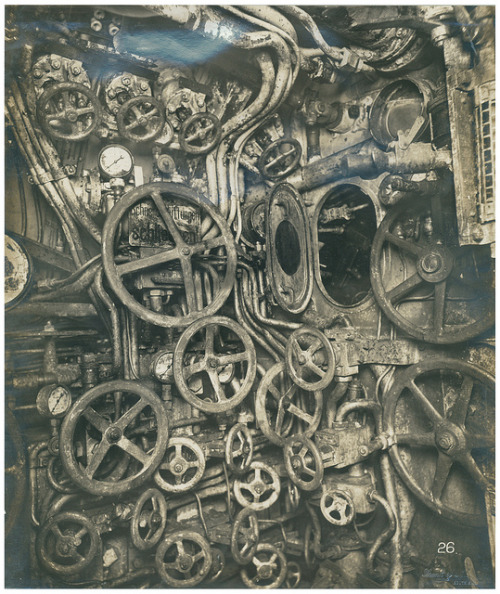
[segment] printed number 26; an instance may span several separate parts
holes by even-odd
[[[454,542],[450,542],[444,543],[446,542],[440,542],[438,546],[438,551],[437,549],[438,554],[442,554],[446,553],[450,554],[455,552],[455,544]]]

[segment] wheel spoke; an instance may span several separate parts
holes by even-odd
[[[400,434],[395,435],[395,442],[399,445],[417,446],[426,447],[435,447],[435,434],[432,432],[422,434],[416,434],[412,433]]]
[[[193,251],[191,252],[196,254],[211,250],[226,245],[226,241],[223,236],[219,236],[214,238],[208,239],[196,244],[190,245],[190,249]]]
[[[465,375],[457,398],[454,404],[448,414],[448,418],[454,423],[458,425],[464,425],[465,423],[474,385],[474,381],[471,376]]]
[[[192,313],[200,309],[197,298],[198,294],[196,291],[193,272],[192,264],[190,256],[185,256],[181,258],[181,265],[186,298],[188,309],[188,313]]]
[[[321,339],[315,337],[313,341],[307,349],[307,352],[306,350],[307,355],[311,356],[319,350],[323,345]]]
[[[140,258],[121,264],[116,265],[116,270],[119,276],[122,276],[147,269],[153,267],[164,264],[170,261],[179,259],[180,257],[179,249],[175,247],[175,248],[169,250],[165,250],[161,252],[144,258]]]
[[[304,465],[302,469],[303,473],[304,473],[314,478],[316,475],[316,471]]]
[[[244,352],[237,353],[224,355],[219,355],[218,357],[219,365],[222,366],[229,364],[237,363],[249,360],[250,356],[248,352],[244,350]]]
[[[185,245],[185,241],[184,241],[180,232],[178,228],[166,206],[159,192],[152,192],[151,196],[165,224],[173,239],[176,246],[180,246]]]
[[[123,437],[115,444],[122,449],[145,466],[150,462],[150,456],[139,447],[127,438]]]
[[[282,400],[279,401],[278,408],[275,423],[275,431],[280,437],[284,419],[285,411]]]
[[[408,385],[408,387],[421,404],[423,407],[426,413],[433,422],[439,422],[443,420],[442,415],[438,412],[425,395],[412,379]]]
[[[64,538],[64,537],[58,524],[53,524],[50,529],[52,533],[56,536],[56,538],[60,539]]]
[[[445,280],[436,284],[434,290],[434,330],[439,334],[441,334],[444,328],[444,316],[445,312],[446,292],[446,280]]]
[[[142,411],[148,404],[141,399],[136,403],[119,418],[114,425],[123,431]]]
[[[491,488],[491,484],[484,475],[469,451],[459,458],[459,461],[470,474],[475,482],[484,490]]]
[[[304,411],[300,408],[293,404],[288,405],[288,412],[296,416],[305,422],[308,426],[312,425],[314,421],[314,417]]]
[[[85,473],[90,479],[94,476],[107,453],[110,447],[110,444],[104,438],[96,447],[91,454],[90,459],[85,469]]]
[[[392,233],[388,232],[385,235],[385,240],[395,246],[405,251],[410,253],[417,257],[421,256],[423,252],[423,248],[416,244],[398,237]]]
[[[400,301],[407,295],[412,291],[423,283],[422,278],[416,273],[411,276],[386,293],[390,302],[394,304]]]
[[[305,366],[311,371],[321,378],[327,373],[323,370],[317,365],[312,361],[308,360],[307,362],[306,360]]]
[[[207,371],[211,383],[215,393],[217,402],[227,401],[224,390],[220,382],[217,372],[214,370]]]
[[[281,392],[279,390],[273,383],[270,383],[268,387],[268,393],[269,393],[273,396],[276,401],[280,402],[282,398]]]
[[[207,361],[204,360],[194,363],[191,364],[186,367],[183,368],[183,373],[185,378],[187,379],[193,375],[201,372],[205,370],[206,368],[206,362]]]
[[[85,409],[83,413],[84,418],[93,426],[98,429],[103,435],[110,425],[110,423],[106,420],[90,406]]]
[[[205,355],[210,356],[214,354],[214,347],[215,335],[217,327],[213,324],[206,325],[205,348]]]
[[[440,500],[453,463],[453,459],[440,451],[437,460],[435,473],[431,487],[431,493],[434,499],[439,501]]]

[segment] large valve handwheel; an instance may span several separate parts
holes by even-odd
[[[102,110],[98,98],[91,89],[79,83],[67,82],[55,83],[43,93],[39,100],[38,107],[38,117],[42,127],[47,134],[56,140],[73,141],[80,141],[88,137],[100,124],[102,117]]]
[[[132,542],[137,549],[144,551],[153,548],[160,540],[165,528],[167,520],[167,505],[163,495],[157,488],[150,488],[143,492],[135,504],[130,526],[130,530]]]
[[[117,122],[118,130],[122,137],[135,142],[140,142],[151,141],[158,137],[162,132],[165,124],[165,117],[164,108],[158,100],[150,96],[144,95],[140,95],[130,99],[120,106],[117,116]]]
[[[286,369],[293,381],[301,388],[309,391],[325,389],[333,380],[335,373],[335,355],[329,339],[318,329],[305,327],[296,330],[289,336],[285,352]]]
[[[231,552],[234,559],[238,564],[243,565],[250,563],[256,552],[260,537],[258,520],[256,512],[249,508],[245,507],[238,512],[235,518],[231,534]]]
[[[36,539],[36,550],[41,563],[48,572],[61,576],[71,576],[79,573],[88,567],[95,559],[99,551],[101,543],[100,537],[96,527],[89,518],[78,512],[62,512],[50,518],[46,523],[42,525]]]
[[[225,457],[226,463],[231,472],[236,474],[243,473],[249,468],[252,461],[254,448],[252,436],[247,426],[242,423],[236,423],[230,430],[226,438],[225,453]]]
[[[97,495],[116,495],[137,487],[146,481],[154,472],[160,463],[167,448],[169,427],[167,414],[164,405],[154,392],[142,384],[124,380],[116,380],[95,386],[75,402],[65,418],[61,428],[60,441],[60,456],[64,467],[73,482],[88,492]],[[125,476],[111,480],[107,476],[100,478],[99,468],[116,459],[117,453],[120,458],[125,455],[131,460]],[[80,452],[83,440],[87,445],[84,453]]]
[[[276,471],[270,466],[260,461],[253,461],[245,476],[235,480],[233,489],[235,497],[239,504],[256,511],[267,509],[273,505],[277,500],[279,496],[281,488],[280,478]]]
[[[172,437],[169,441],[166,453],[164,459],[160,464],[154,475],[154,479],[157,485],[167,492],[176,493],[183,493],[188,491],[195,487],[203,476],[205,469],[206,462],[204,453],[200,446],[193,440],[187,437]]]
[[[176,384],[180,393],[189,404],[207,413],[219,413],[227,411],[240,404],[249,393],[253,385],[256,373],[256,352],[251,338],[245,329],[236,322],[223,316],[215,316],[198,320],[188,327],[181,336],[174,351],[173,371]],[[186,365],[185,356],[201,341],[205,348],[195,362]],[[199,378],[204,382],[202,393],[198,394],[191,389],[189,384],[194,378]],[[237,378],[227,382],[223,379],[228,375]]]
[[[219,120],[214,114],[201,112],[192,115],[184,121],[179,132],[179,143],[182,149],[187,153],[196,155],[206,153],[212,150],[219,142],[221,135],[221,125]]]
[[[104,268],[109,284],[122,303],[141,319],[152,324],[164,327],[184,327],[200,318],[215,314],[224,303],[233,287],[236,268],[236,250],[233,236],[226,222],[213,206],[191,189],[180,184],[165,182],[154,182],[136,188],[123,196],[112,209],[104,225],[102,255]],[[141,295],[133,281],[140,281],[141,275],[154,272],[160,276],[179,264],[182,273],[180,287],[175,291],[184,292],[187,314],[168,315],[144,304]],[[152,219],[156,217],[158,227],[165,230],[160,235],[167,237],[157,248],[139,247],[131,248],[130,236],[119,246],[122,225],[128,227],[129,215],[136,209],[147,211]],[[210,239],[197,241],[192,232],[184,233],[182,217],[174,221],[175,212],[187,206],[193,207],[203,215],[211,219],[219,231],[218,235]],[[213,257],[217,258],[217,266],[223,276],[218,283],[210,300],[205,304],[196,290],[194,273],[198,265],[205,265]],[[143,250],[153,251],[143,258]],[[126,253],[130,261],[122,262]]]
[[[387,396],[384,411],[384,421],[386,429],[393,437],[390,455],[399,474],[410,490],[426,505],[445,518],[471,526],[481,525],[485,521],[483,509],[484,496],[483,491],[494,489],[492,450],[495,444],[495,394],[493,377],[476,366],[461,361],[449,359],[433,359],[409,367],[397,377]]]
[[[257,550],[251,561],[251,563],[241,568],[240,573],[242,580],[248,588],[265,589],[279,588],[285,580],[287,573],[287,561],[283,552],[274,545],[267,543],[258,544]]]
[[[350,495],[346,492],[342,490],[325,490],[322,494],[320,501],[320,508],[326,520],[336,526],[345,526],[349,524],[353,521],[355,514],[354,504]]]
[[[286,372],[284,363],[277,363],[267,371],[262,378],[257,391],[255,408],[257,420],[261,430],[272,443],[283,446],[286,438],[290,433],[295,423],[296,429],[294,433],[303,434],[307,437],[313,435],[319,425],[321,418],[323,400],[322,391],[304,392],[294,383]]]
[[[314,443],[308,438],[303,435],[296,435],[288,438],[285,442],[283,451],[284,455],[285,467],[292,482],[304,491],[312,491],[316,489],[320,486],[323,479],[324,467],[322,459],[318,449]]]
[[[436,196],[402,199],[386,216],[375,234],[371,255],[371,281],[375,297],[382,310],[393,323],[413,337],[427,342],[441,344],[463,342],[476,336],[489,328],[494,323],[494,269],[488,246],[471,246],[459,247],[454,211],[450,209],[445,197]]]
[[[167,585],[174,587],[184,587],[189,588],[194,587],[201,583],[208,574],[212,564],[212,555],[209,543],[197,532],[186,530],[181,530],[166,537],[160,544],[156,552],[155,563],[159,575]]]
[[[278,180],[288,175],[296,168],[299,163],[302,151],[300,143],[296,139],[288,138],[283,138],[275,141],[266,147],[259,159],[258,163],[258,167],[262,175],[271,180]]]

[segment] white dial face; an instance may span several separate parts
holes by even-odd
[[[118,178],[127,176],[131,173],[133,166],[133,161],[131,153],[124,147],[117,145],[110,145],[101,151],[99,159],[99,166],[104,174],[111,178]]]
[[[69,391],[62,386],[56,386],[51,392],[48,397],[48,402],[47,402],[49,411],[52,416],[57,417],[63,415],[68,411],[71,406],[71,395]]]
[[[8,305],[20,297],[30,281],[30,267],[28,258],[19,244],[12,238],[5,234],[5,276],[4,280],[5,304]]]
[[[173,353],[163,353],[156,361],[154,367],[154,374],[157,379],[162,382],[167,382],[173,378],[173,372],[172,368],[173,364]]]

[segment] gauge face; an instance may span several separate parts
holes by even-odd
[[[159,355],[155,360],[153,364],[153,373],[157,380],[163,383],[170,383],[173,379],[173,353],[169,352],[164,352]]]
[[[21,300],[27,291],[31,280],[31,267],[29,258],[27,254],[20,244],[15,241],[12,237],[5,235],[5,279],[4,283],[5,299],[5,304],[6,308],[12,307]]]
[[[45,386],[39,393],[37,397],[37,406],[38,410],[43,416],[55,418],[59,418],[65,415],[70,409],[72,402],[71,393],[66,387],[59,385],[52,385],[50,386]]]
[[[101,150],[98,161],[99,163],[99,167],[103,175],[109,178],[121,178],[129,176],[131,174],[133,167],[133,157],[129,150],[120,145],[108,145]]]

